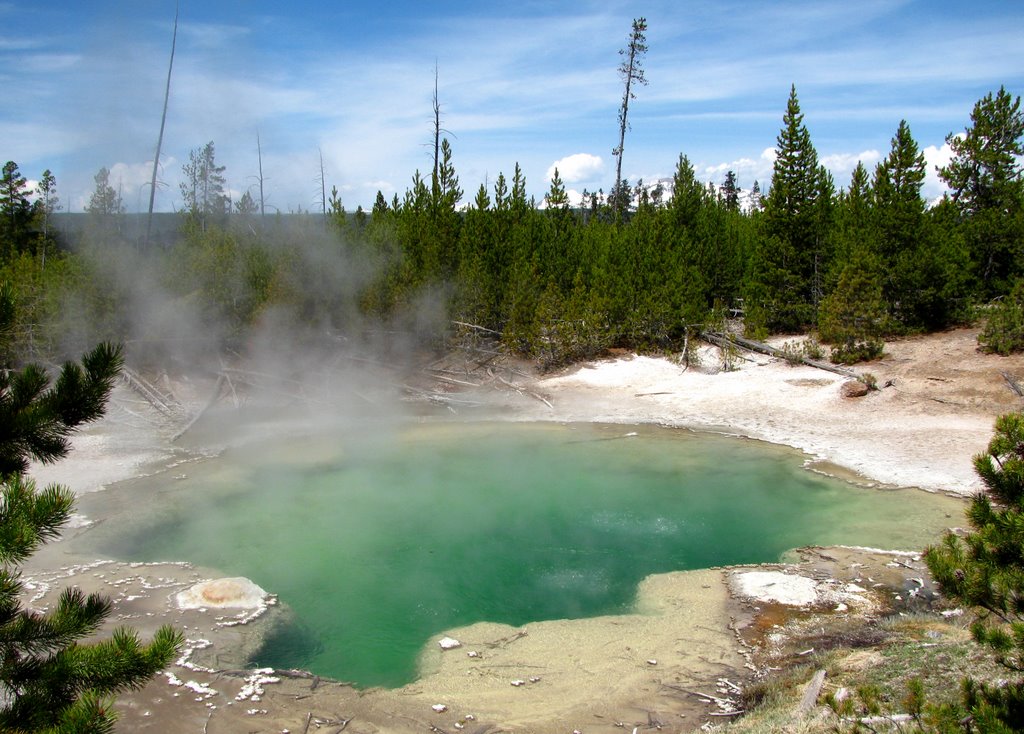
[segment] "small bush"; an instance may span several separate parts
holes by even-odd
[[[869,339],[861,342],[848,342],[832,348],[830,358],[833,363],[848,365],[880,358],[884,351],[884,341]]]
[[[1005,356],[1015,352],[1024,351],[1024,280],[1017,282],[1011,293],[1003,298],[990,312],[986,325],[977,338],[983,351],[997,353]]]
[[[794,365],[801,364],[804,359],[819,360],[823,359],[824,353],[822,346],[815,338],[809,338],[801,341],[790,341],[784,342],[780,348],[783,357],[789,364]]]

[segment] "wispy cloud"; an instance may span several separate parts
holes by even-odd
[[[429,168],[435,62],[443,126],[451,133],[457,170],[467,191],[521,162],[532,194],[542,197],[556,161],[564,181],[597,189],[610,171],[594,162],[611,154],[622,91],[616,68],[635,8],[623,2],[530,3],[498,10],[485,3],[468,10],[399,1],[386,22],[371,5],[358,2],[284,11],[257,2],[245,16],[213,3],[183,9],[164,152],[164,178],[172,184],[189,150],[213,139],[233,188],[240,192],[252,185],[256,171],[255,136],[262,136],[267,193],[281,210],[309,206],[318,185],[320,150],[330,184],[337,183],[351,208],[371,205],[376,191],[402,191],[416,168]],[[748,187],[755,178],[765,185],[772,165],[761,153],[775,143],[791,82],[796,84],[814,143],[842,186],[857,159],[886,149],[900,119],[908,119],[923,150],[941,151],[945,134],[963,128],[974,100],[995,88],[1024,86],[1024,49],[1017,39],[1024,8],[992,0],[978,0],[968,9],[948,3],[925,4],[920,0],[724,2],[684,7],[669,0],[651,0],[644,8],[649,24],[648,79],[631,108],[624,171],[631,179],[669,177],[681,151],[710,179],[734,169]],[[66,0],[54,0],[36,27],[22,6],[0,3],[7,27],[0,41],[0,75],[7,103],[0,113],[1,154],[30,168],[54,167],[60,187],[88,191],[97,168],[124,164],[123,180],[153,156],[170,44],[170,20],[135,8],[82,25],[89,12]],[[175,186],[159,192],[160,207],[175,206]]]

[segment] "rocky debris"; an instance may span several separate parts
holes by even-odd
[[[446,636],[439,640],[438,644],[442,650],[448,650],[457,648],[461,646],[461,642],[451,637]]]
[[[849,380],[841,384],[840,393],[843,398],[858,398],[866,396],[869,391],[868,385],[864,382],[857,380]]]

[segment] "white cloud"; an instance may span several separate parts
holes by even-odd
[[[743,157],[731,161],[714,164],[706,165],[701,169],[703,180],[719,184],[723,182],[725,174],[729,171],[733,171],[737,177],[738,183],[741,189],[748,189],[752,187],[754,181],[758,181],[760,189],[765,190],[771,177],[774,163],[777,156],[774,148],[765,148],[757,158]]]
[[[824,156],[820,159],[820,163],[825,166],[835,175],[840,172],[852,173],[858,162],[862,162],[870,172],[874,164],[881,160],[881,153],[873,148],[859,153],[836,153]]]
[[[941,198],[948,190],[947,186],[939,177],[937,168],[947,166],[954,156],[953,151],[948,142],[939,146],[931,145],[927,146],[922,150],[926,163],[926,174],[925,181],[922,187],[922,195],[929,201],[934,201]]]
[[[548,169],[546,174],[549,181],[553,176],[556,168],[564,183],[573,183],[590,180],[602,173],[604,169],[604,162],[601,157],[586,153],[577,153],[555,161]]]
[[[882,155],[877,149],[870,149],[855,153],[842,152],[825,155],[820,158],[820,163],[826,167],[832,175],[837,190],[848,188],[853,172],[858,162],[863,163],[868,172],[869,177],[873,174],[876,164],[882,160]]]

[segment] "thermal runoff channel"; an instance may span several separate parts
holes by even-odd
[[[786,550],[809,544],[854,544],[919,549],[946,526],[955,501],[915,491],[860,488],[804,470],[800,454],[753,442],[670,429],[600,425],[420,423],[379,431],[343,429],[234,449],[214,460],[190,467],[186,479],[148,478],[150,504],[128,503],[116,538],[94,531],[101,550],[135,560],[185,560],[255,580],[294,612],[294,621],[276,631],[254,664],[301,668],[363,686],[398,686],[416,679],[418,654],[433,634],[481,620],[511,624],[629,612],[638,582],[648,574],[729,564],[777,561]],[[140,492],[138,485],[114,491]]]

